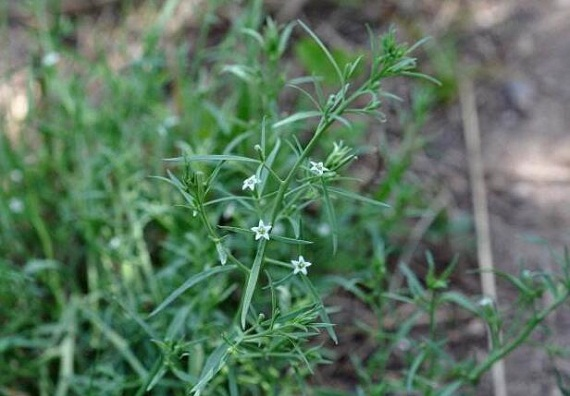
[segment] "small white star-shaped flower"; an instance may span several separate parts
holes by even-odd
[[[15,183],[20,183],[23,179],[23,173],[22,171],[18,169],[15,169],[10,172],[10,179]]]
[[[310,164],[311,166],[309,170],[313,173],[318,176],[322,176],[328,169],[324,166],[323,162],[320,162],[310,161]]]
[[[305,261],[304,257],[301,254],[298,259],[299,260],[291,260],[291,264],[292,263],[294,268],[293,273],[294,274],[298,274],[299,272],[305,275],[307,275],[307,267],[311,266],[312,264],[311,262]]]
[[[482,307],[491,306],[491,308],[494,304],[494,302],[492,298],[485,296],[479,300],[478,305]]]
[[[60,55],[56,52],[48,52],[42,59],[42,65],[48,67],[50,67],[56,65],[60,60]]]
[[[108,246],[111,250],[115,250],[119,249],[122,243],[121,240],[121,238],[117,236],[115,236],[108,242]]]
[[[254,191],[256,184],[258,184],[262,181],[255,175],[252,176],[244,180],[243,183],[242,190],[249,189],[252,191]]]
[[[255,234],[255,240],[258,240],[262,238],[269,240],[269,231],[270,231],[272,227],[270,224],[266,225],[264,223],[262,220],[259,220],[259,224],[255,227],[251,227],[251,229]]]
[[[24,210],[24,204],[22,200],[18,198],[11,198],[9,202],[9,207],[10,211],[16,214],[22,213]]]

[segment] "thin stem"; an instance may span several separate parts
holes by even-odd
[[[529,321],[519,334],[513,340],[502,347],[493,351],[487,358],[486,360],[472,370],[468,377],[471,383],[476,383],[482,375],[486,372],[497,362],[504,358],[525,341],[536,327],[545,320],[548,315],[555,310],[566,301],[569,295],[569,290],[565,290],[565,292],[549,307],[539,313]]]
[[[431,298],[429,302],[428,312],[429,316],[429,334],[430,344],[428,347],[428,354],[425,359],[428,361],[429,371],[428,379],[432,379],[434,375],[436,368],[435,362],[436,358],[433,348],[436,343],[436,328],[437,324],[436,319],[436,313],[438,300],[438,296],[437,291],[433,290],[431,292]],[[430,394],[432,394],[432,389],[430,389]]]
[[[278,216],[280,207],[286,192],[294,177],[298,169],[304,161],[313,150],[319,141],[323,133],[336,121],[336,117],[342,114],[353,101],[369,88],[369,82],[366,82],[349,97],[339,104],[335,110],[330,114],[323,114],[315,133],[305,148],[301,153],[292,167],[287,176],[282,182],[278,191],[271,214],[271,224],[274,224]]]

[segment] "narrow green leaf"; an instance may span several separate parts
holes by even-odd
[[[453,303],[466,310],[471,313],[478,314],[478,310],[476,305],[469,299],[465,296],[459,293],[450,291],[451,292],[447,292],[441,294],[441,301],[444,302]]]
[[[166,338],[171,340],[176,339],[183,336],[185,327],[187,323],[188,317],[195,307],[197,301],[194,301],[189,304],[176,310],[173,318],[167,329],[166,334]]]
[[[282,31],[279,39],[278,48],[278,55],[281,56],[283,55],[287,47],[288,42],[294,27],[294,23],[289,23]]]
[[[404,76],[417,78],[426,80],[438,86],[441,86],[442,84],[440,81],[428,75],[422,73],[407,71],[402,71],[402,75]]]
[[[266,149],[266,131],[267,133],[266,126],[266,117],[263,117],[262,121],[261,130],[261,149],[263,157],[265,157]]]
[[[184,198],[187,203],[189,208],[194,209],[195,207],[195,202],[193,197],[187,192],[185,187],[181,181],[169,170],[167,170],[168,178],[163,177],[159,176],[150,176],[153,178],[164,181],[168,183],[177,188]]]
[[[172,180],[168,178],[161,176],[149,176],[149,178],[155,179],[159,180],[164,181],[176,187],[179,187],[179,185],[177,184]]]
[[[389,208],[391,206],[379,201],[362,196],[350,191],[338,188],[328,187],[329,192],[344,197],[357,201],[358,201],[379,207],[385,208]]]
[[[244,65],[228,65],[222,68],[222,73],[228,73],[232,74],[243,81],[248,82],[252,82],[255,77],[255,73],[253,69]]]
[[[173,162],[190,162],[211,161],[215,162],[220,161],[230,161],[247,162],[260,163],[259,160],[241,156],[226,154],[221,154],[219,155],[191,155],[187,156],[170,158],[164,159],[164,161]]]
[[[406,50],[406,54],[410,54],[416,50],[418,48],[423,45],[428,41],[431,40],[431,37],[427,36],[419,40]]]
[[[343,74],[338,64],[329,50],[319,38],[306,24],[299,20],[299,23],[303,28],[313,39],[319,46],[331,64],[334,68],[339,78],[339,81],[343,86],[345,82]]]
[[[218,228],[229,231],[242,234],[253,234],[253,231],[246,229],[238,227],[228,226],[217,225]]]
[[[499,271],[493,271],[496,275],[497,276],[505,279],[510,282],[518,289],[520,293],[525,294],[525,295],[532,294],[532,290],[520,279],[515,276],[512,275],[505,272]]]
[[[251,302],[257,283],[257,282],[261,268],[263,258],[266,245],[266,241],[262,239],[258,246],[257,253],[252,266],[251,270],[249,274],[246,288],[242,302],[241,311],[241,326],[244,330],[245,328],[247,316]]]
[[[408,283],[408,287],[414,298],[422,298],[425,294],[425,290],[414,273],[407,265],[402,265],[399,266],[402,273],[403,273]]]
[[[136,396],[143,396],[147,392],[151,390],[162,378],[166,374],[167,370],[164,364],[163,358],[161,355],[155,362],[147,379],[137,391]]]
[[[261,168],[260,175],[261,183],[259,188],[260,194],[263,194],[268,176],[269,176],[269,169],[271,169],[278,153],[281,146],[281,139],[277,139],[273,148],[269,155],[266,159],[264,164]]]
[[[331,234],[333,250],[333,255],[336,255],[338,244],[338,226],[335,211],[329,196],[328,189],[325,182],[323,178],[321,178],[322,189],[323,193],[325,208],[326,213],[332,230]]]
[[[287,244],[308,245],[313,243],[313,242],[305,240],[291,238],[272,234],[270,238]]]
[[[388,298],[392,300],[410,304],[414,304],[414,300],[396,293],[386,292],[388,293],[382,293],[382,297]]]
[[[204,208],[205,207],[217,204],[219,203],[236,201],[240,203],[242,205],[250,210],[254,210],[253,206],[249,205],[246,201],[252,201],[255,199],[252,197],[241,196],[235,195],[231,195],[231,194],[227,196],[215,199],[203,203]],[[225,192],[223,193],[228,193],[224,190],[219,189],[219,190]]]
[[[320,315],[322,320],[327,324],[326,329],[327,332],[335,344],[338,344],[338,338],[335,331],[332,323],[320,296],[316,289],[314,287],[312,283],[307,276],[302,276],[303,281],[309,290],[314,299],[316,300]]]
[[[256,30],[249,28],[245,28],[241,29],[241,31],[242,33],[255,39],[260,46],[264,46],[264,40],[260,33],[259,34]]]
[[[301,222],[300,217],[298,213],[295,214],[291,216],[287,216],[286,219],[290,224],[293,230],[294,236],[295,234],[295,239],[299,239],[301,231]]]
[[[323,114],[321,112],[312,110],[314,111],[297,112],[288,117],[284,119],[279,121],[272,125],[272,129],[275,130],[292,123],[296,122],[310,118],[319,117]]]
[[[157,314],[161,311],[187,290],[198,283],[213,275],[221,273],[230,271],[238,267],[235,265],[227,265],[223,267],[219,266],[211,268],[189,278],[186,282],[175,290],[154,310],[149,314],[149,318]]]
[[[427,356],[427,350],[423,350],[417,356],[414,360],[407,375],[406,382],[406,389],[409,393],[413,391],[413,383],[417,373],[421,365]]]
[[[458,394],[457,392],[462,386],[462,381],[457,380],[453,382],[444,388],[440,390],[439,396],[452,396]]]
[[[235,373],[235,367],[234,367],[230,365],[228,372],[228,380],[229,390],[230,396],[239,396],[239,392],[238,385],[237,377]]]
[[[288,81],[287,85],[293,87],[299,86],[301,84],[313,84],[313,85],[318,82],[322,81],[323,77],[321,76],[304,76],[300,77],[294,78]]]
[[[143,364],[138,359],[130,348],[130,343],[121,335],[114,330],[98,315],[93,311],[85,307],[81,307],[82,311],[92,324],[99,329],[103,335],[116,349],[119,354],[123,357],[140,378],[145,378],[149,375]]]
[[[300,92],[305,96],[314,104],[315,108],[321,109],[322,110],[321,106],[318,101],[314,98],[313,97],[308,91],[301,87],[297,85],[291,83],[287,85],[299,91]]]
[[[223,343],[216,348],[208,358],[201,373],[197,384],[192,388],[190,392],[195,394],[199,394],[203,390],[207,384],[214,376],[224,365],[227,359],[229,352],[230,345]]]
[[[347,129],[352,130],[353,128],[353,126],[350,121],[343,117],[337,115],[333,115],[333,119],[334,119],[343,124]]]
[[[164,376],[167,372],[167,368],[163,366],[154,375],[150,377],[150,380],[148,386],[143,389],[147,392],[151,391],[159,382]],[[141,395],[143,394],[145,393],[141,393]]]

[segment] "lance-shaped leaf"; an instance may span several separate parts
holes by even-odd
[[[152,311],[149,317],[151,317],[157,314],[161,311],[187,290],[193,286],[197,284],[211,276],[217,274],[230,271],[238,267],[235,265],[226,265],[228,266],[210,268],[190,278],[168,296],[156,309]]]
[[[266,245],[266,241],[262,239],[259,243],[256,256],[249,275],[244,296],[242,301],[241,312],[241,327],[245,328],[247,316],[251,302],[257,283],[264,255]]]
[[[211,155],[193,155],[178,157],[168,158],[163,161],[172,162],[184,162],[182,161],[191,162],[212,162],[227,161],[248,162],[259,163],[260,161],[256,159],[236,155],[226,154],[213,154]]]

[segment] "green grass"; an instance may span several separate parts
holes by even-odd
[[[429,212],[432,198],[410,169],[415,154],[425,142],[420,132],[435,98],[424,85],[413,88],[412,101],[399,106],[402,141],[378,147],[384,162],[382,177],[360,195],[361,182],[353,178],[354,155],[369,156],[365,137],[384,117],[378,104],[395,99],[382,95],[380,81],[395,76],[417,77],[409,48],[396,42],[393,34],[386,34],[371,51],[354,54],[328,49],[307,26],[278,26],[263,16],[261,2],[253,1],[242,7],[223,34],[211,33],[217,5],[210,1],[190,57],[185,43],[166,48],[160,39],[175,1],[156,6],[156,21],[141,39],[142,54],[117,71],[103,51],[91,60],[65,43],[78,22],[63,15],[47,24],[30,24],[35,49],[27,68],[29,112],[12,139],[6,118],[0,136],[0,252],[0,394],[103,395],[182,395],[192,391],[218,395],[325,394],[330,390],[308,388],[307,379],[330,354],[313,338],[321,332],[333,339],[347,329],[332,327],[322,298],[341,287],[363,302],[378,322],[365,332],[379,348],[366,362],[352,355],[361,395],[416,390],[425,394],[442,394],[475,384],[494,362],[520,344],[543,319],[550,307],[523,323],[529,324],[482,361],[456,361],[445,345],[445,333],[436,327],[434,312],[451,303],[491,323],[497,314],[476,304],[477,299],[450,290],[449,271],[442,271],[428,254],[425,280],[404,267],[400,273],[394,266],[413,223]],[[568,281],[536,273],[528,285],[510,277],[530,305],[544,292],[552,293],[554,309],[566,299]],[[392,330],[382,330],[386,320],[404,303],[414,307],[414,313]],[[270,241],[255,241],[250,229],[260,218],[273,224]],[[313,263],[308,276],[292,274],[291,260],[301,255]],[[310,77],[291,81],[287,63],[296,61]],[[427,232],[437,238],[451,226],[441,212],[437,224]],[[427,314],[431,319],[429,333],[418,336],[413,332],[419,319]],[[256,173],[260,180],[254,192],[243,191],[242,181]],[[393,360],[405,342],[403,368],[394,376]],[[32,16],[46,16],[43,1],[28,4]],[[310,161],[322,162],[330,171],[316,175]],[[361,85],[365,95],[351,99]],[[206,45],[215,36],[216,45]],[[325,74],[323,80],[310,75]]]

